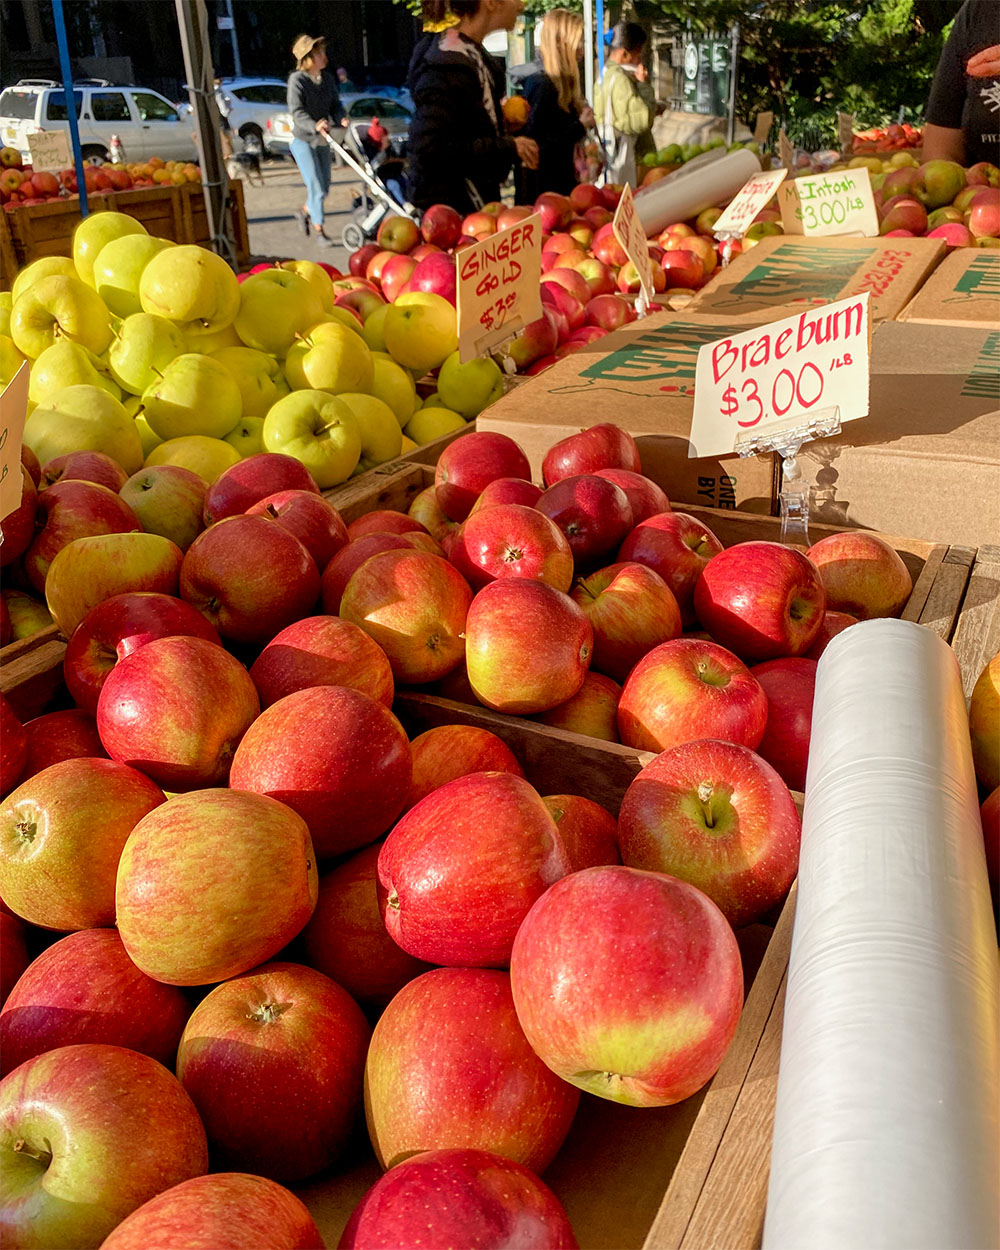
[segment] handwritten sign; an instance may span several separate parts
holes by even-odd
[[[21,501],[22,477],[20,466],[21,447],[26,416],[30,368],[25,361],[0,395],[0,523],[18,507]]]
[[[785,233],[817,236],[849,235],[875,237],[880,233],[868,169],[862,167],[804,176],[784,184],[777,193]]]
[[[757,215],[774,196],[779,186],[787,176],[789,171],[785,168],[754,174],[740,190],[713,227],[714,233],[718,236],[733,234],[742,235]]]
[[[779,160],[783,167],[790,171],[794,169],[795,165],[795,149],[783,128],[779,129],[778,146]]]
[[[630,186],[625,184],[612,223],[613,233],[637,271],[642,294],[647,304],[652,302],[654,294],[654,282],[646,232],[638,218],[635,208],[634,199]]]
[[[807,425],[811,414],[839,406],[841,424],[869,414],[869,294],[865,293],[707,344],[699,350],[695,379],[695,398],[689,449],[689,458],[732,453],[742,435]]]
[[[457,301],[460,359],[464,363],[491,350],[543,315],[540,293],[542,228],[540,215],[535,214],[460,251],[457,257]]]
[[[73,164],[68,137],[64,130],[39,132],[28,135],[28,146],[33,169],[39,171],[61,170]]]
[[[753,134],[753,139],[759,146],[763,146],[766,142],[774,120],[774,113],[771,111],[764,111],[758,114]]]

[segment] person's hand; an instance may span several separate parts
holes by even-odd
[[[347,129],[350,123],[348,116],[344,116],[339,123],[340,127]]]
[[[638,82],[643,83],[647,82],[649,76],[645,64],[640,63],[635,70],[635,77]]]
[[[973,56],[966,64],[966,71],[969,76],[979,78],[996,76],[1000,75],[1000,45],[995,45],[982,50]]]
[[[593,127],[595,122],[595,118],[593,110],[590,105],[586,105],[579,111],[579,120],[586,130]]]
[[[322,135],[326,136],[329,134],[330,128],[329,122],[325,117],[315,122],[315,130]]]
[[[527,169],[534,170],[538,169],[539,155],[539,149],[535,140],[524,137],[516,137],[514,141],[520,161]]]

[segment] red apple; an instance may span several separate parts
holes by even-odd
[[[464,652],[464,628],[473,593],[462,575],[444,558],[423,551],[382,551],[355,571],[343,591],[339,615],[363,629],[386,653],[396,682],[418,684],[437,680],[461,663]]]
[[[420,233],[425,242],[437,245],[445,250],[453,248],[457,242],[462,232],[462,216],[448,204],[434,204],[424,212],[420,224]]]
[[[581,252],[585,250],[578,240],[568,233],[564,232],[557,232],[550,235],[543,244],[543,252],[553,252],[560,254],[572,251]]]
[[[991,792],[983,802],[980,808],[988,875],[995,905],[1000,891],[1000,786]]]
[[[605,224],[613,220],[613,213],[601,203],[591,208],[586,209],[583,214],[585,219],[595,231]]]
[[[554,884],[534,906],[517,934],[511,958],[511,982],[518,1018],[534,1050],[558,1075],[597,1096],[635,1106],[667,1106],[690,1096],[711,1079],[736,1031],[744,997],[740,952],[731,929],[718,907],[702,891],[669,875],[616,866],[601,866],[571,875]]]
[[[470,517],[482,509],[499,505],[508,505],[513,504],[533,508],[542,493],[541,488],[523,478],[511,478],[498,478],[486,486],[469,513]]]
[[[207,490],[205,481],[197,474],[181,466],[166,464],[142,469],[127,480],[120,490],[120,496],[132,509],[145,532],[158,534],[171,540],[185,552],[204,527],[203,515]]]
[[[534,204],[534,211],[540,214],[543,233],[550,234],[561,229],[572,217],[574,213],[574,208],[568,197],[554,192],[544,192],[539,195]]]
[[[371,314],[387,302],[377,287],[363,279],[344,280],[363,284],[349,288],[343,288],[341,283],[334,282],[334,290],[341,288],[334,301],[335,307],[349,310],[358,317],[359,321],[363,324]],[[392,256],[391,252],[383,255]]]
[[[27,551],[35,536],[35,523],[38,493],[35,482],[28,468],[22,464],[21,469],[22,488],[20,502],[17,507],[3,519],[0,529],[4,541],[0,545],[0,568],[6,567],[18,559]]]
[[[571,295],[575,296],[582,305],[586,305],[591,298],[590,289],[586,279],[574,269],[559,268],[551,271],[542,278],[540,290],[544,303],[547,288],[561,287]],[[549,290],[550,296],[554,296],[554,292]]]
[[[28,738],[23,726],[4,695],[0,692],[0,795],[6,795],[15,787],[24,770],[28,755]]]
[[[498,504],[472,513],[462,524],[451,548],[450,559],[475,591],[497,579],[512,577],[537,579],[567,593],[573,581],[574,558],[569,542],[556,523],[535,508],[516,504]]]
[[[1000,237],[1000,189],[993,186],[980,188],[973,197],[968,218],[968,228],[975,239]]]
[[[592,252],[597,259],[609,266],[621,267],[627,263],[629,257],[614,235],[612,223],[608,223],[597,230],[592,241]]]
[[[335,507],[324,498],[310,491],[298,490],[286,490],[267,496],[247,509],[247,515],[262,515],[276,522],[299,540],[313,558],[318,570],[322,570],[332,558],[349,540],[348,530]]]
[[[503,477],[531,478],[529,460],[515,441],[504,434],[481,431],[468,434],[449,444],[442,452],[435,471],[435,484],[438,500],[445,514],[452,520],[461,521],[465,519],[482,490],[493,480]]]
[[[364,277],[368,265],[374,256],[383,250],[377,243],[367,243],[352,253],[348,261],[350,274],[356,277]]]
[[[262,965],[213,989],[195,1008],[181,1038],[177,1056],[177,1074],[205,1124],[214,1163],[290,1183],[303,1180],[328,1167],[340,1156],[361,1105],[365,1057],[372,1031],[360,1009],[347,992],[323,974],[295,963],[277,962]]]
[[[336,554],[323,571],[320,586],[322,610],[329,615],[339,615],[343,593],[355,571],[376,554],[392,550],[413,550],[404,535],[381,531],[376,533],[367,534],[349,543]]]
[[[353,542],[363,535],[375,533],[428,533],[427,529],[420,520],[409,514],[389,509],[380,509],[358,516],[346,529],[348,541]]]
[[[604,294],[612,294],[616,292],[616,270],[604,263],[595,256],[587,256],[576,264],[576,271],[586,280],[591,298]]]
[[[632,436],[614,424],[606,423],[589,427],[556,443],[547,453],[543,462],[543,477],[546,485],[550,486],[562,479],[581,474],[591,474],[603,468],[622,468],[641,474],[642,469],[638,448]]]
[[[618,708],[618,728],[622,742],[637,749],[657,752],[705,736],[733,742],[755,749],[764,734],[767,715],[767,698],[759,683],[737,657],[714,643],[679,637],[660,645],[638,662],[624,686]]]
[[[171,636],[152,640],[120,660],[106,677],[99,696],[96,714],[101,740],[112,759],[136,767],[166,789],[177,792],[225,783],[236,746],[259,712],[258,696],[246,668],[221,647],[201,637]]]
[[[296,458],[279,453],[263,452],[247,457],[224,471],[207,490],[204,508],[204,524],[209,526],[227,517],[244,513],[255,503],[280,491],[289,490],[305,490],[319,494],[319,488],[305,467]]]
[[[360,1002],[379,1007],[385,1006],[406,983],[427,970],[429,965],[404,952],[390,937],[383,921],[377,882],[377,863],[382,843],[375,843],[349,856],[320,878],[317,906],[302,934],[308,965],[332,979]]]
[[[824,614],[820,630],[813,644],[805,654],[805,658],[818,660],[829,643],[835,636],[850,626],[857,623],[857,618],[847,613],[827,610]]]
[[[556,341],[549,350],[554,351],[555,347],[572,333],[584,326],[586,317],[585,303],[565,286],[550,282],[543,282],[541,289],[541,299],[548,319],[556,333]]]
[[[580,688],[590,664],[593,647],[593,631],[583,612],[568,596],[543,582],[521,578],[504,578],[488,584],[476,594],[468,613],[466,624],[466,662],[469,680],[478,700],[494,710],[519,715],[545,711],[571,698]]]
[[[306,824],[287,804],[256,794],[233,789],[208,789],[177,795],[140,821],[130,834],[119,863],[115,899],[118,930],[129,957],[144,972],[165,984],[202,986],[234,977],[272,957],[301,930],[313,911],[317,896],[317,875],[314,851]]]
[[[410,745],[397,719],[384,705],[357,690],[321,685],[290,693],[260,714],[236,750],[230,775],[230,786],[277,798],[300,815],[309,826],[317,857],[322,859],[364,846],[384,833],[398,816],[409,790],[412,770]]]
[[[438,254],[443,254],[443,249],[435,244],[424,242],[417,245],[410,254],[416,262],[427,256]]]
[[[530,1246],[532,1250],[578,1250],[568,1216],[556,1197],[532,1172],[513,1161],[485,1151],[453,1149],[424,1152],[397,1165],[371,1188],[352,1213],[341,1239],[340,1250],[382,1250],[390,1246],[475,1246],[479,1250],[506,1250],[514,1246]]]
[[[603,207],[604,201],[601,189],[592,183],[583,183],[575,186],[570,193],[569,197],[570,203],[574,210],[578,212],[583,212],[596,207]]]
[[[827,595],[827,606],[831,610],[850,614],[859,619],[899,616],[906,604],[912,591],[912,578],[900,555],[889,543],[875,534],[856,530],[827,536],[811,547],[807,555],[818,570]]]
[[[88,928],[63,937],[37,956],[15,988],[0,1015],[0,1055],[5,1073],[34,1056],[68,1045],[99,1043],[122,1047],[151,1056],[172,1071],[180,1038],[192,1007],[180,989],[157,982],[140,971],[129,958],[116,930],[109,928]]]
[[[42,928],[67,931],[115,924],[115,879],[121,851],[134,826],[142,817],[165,801],[162,791],[142,773],[106,758],[70,759],[54,765],[19,785],[0,807],[0,824],[5,829],[4,854],[0,861],[0,893],[14,914]]]
[[[108,758],[99,737],[94,716],[78,707],[47,713],[28,722],[23,727],[28,741],[28,757],[18,783],[22,783],[52,765],[68,759],[91,758]]]
[[[666,510],[636,524],[619,549],[618,560],[641,563],[657,572],[673,592],[680,608],[684,625],[689,628],[695,621],[693,602],[694,589],[702,571],[711,558],[723,550],[722,545],[709,528],[688,514]]]
[[[392,250],[384,249],[376,253],[369,262],[365,271],[365,279],[381,291],[381,279],[384,271],[388,265],[399,254]]]
[[[507,346],[506,351],[518,370],[522,371],[536,360],[554,351],[558,341],[558,336],[554,322],[543,313],[542,317],[524,326]]]
[[[737,544],[715,555],[703,569],[694,591],[694,610],[699,621],[719,643],[751,662],[806,653],[819,631],[828,602],[817,566],[797,549],[774,542],[755,541]]]
[[[636,316],[634,308],[629,302],[617,295],[606,294],[592,297],[585,306],[585,314],[587,323],[609,332],[635,320]]]
[[[661,270],[666,281],[665,285],[675,288],[695,289],[700,285],[705,275],[705,268],[701,257],[695,251],[688,249],[665,250],[661,263]]]
[[[476,242],[497,232],[497,220],[495,216],[485,211],[477,211],[467,215],[463,220],[461,225],[462,233],[459,240],[459,245],[463,238],[469,236]]]
[[[533,211],[532,206],[522,205],[514,205],[504,208],[497,216],[497,231],[505,230],[532,215]]]
[[[140,531],[141,527],[130,507],[112,490],[92,482],[70,479],[56,483],[39,492],[34,517],[35,535],[23,557],[24,570],[32,586],[43,593],[49,568],[56,555],[71,542],[82,537]]]
[[[409,794],[404,807],[405,812],[439,787],[461,776],[482,772],[507,772],[523,778],[523,770],[509,747],[493,733],[479,727],[464,725],[441,725],[426,731],[412,740],[413,775]]]
[[[618,290],[624,294],[639,294],[642,288],[638,270],[633,262],[629,261],[618,270],[617,281]],[[667,278],[659,264],[651,266],[651,275],[654,293],[661,293],[667,289]]]
[[[624,491],[631,505],[634,527],[651,517],[671,512],[669,498],[658,484],[641,474],[624,469],[610,468],[597,470],[595,476],[601,477],[614,483]]]
[[[487,1149],[542,1173],[558,1151],[572,1123],[580,1092],[551,1072],[531,1049],[517,1021],[507,972],[483,968],[446,967],[434,969],[409,982],[384,1010],[375,1028],[365,1067],[365,1109],[370,1137],[380,1164],[388,1170],[415,1153],[445,1148]]]
[[[56,457],[42,467],[39,486],[42,490],[61,480],[80,480],[93,482],[106,487],[115,493],[119,492],[129,476],[119,463],[104,453],[92,451],[77,451]]]
[[[193,1104],[173,1074],[154,1059],[123,1047],[95,1044],[60,1047],[29,1060],[0,1081],[0,1143],[7,1159],[4,1194],[4,1241],[11,1247],[98,1247],[125,1217],[157,1194],[208,1170],[206,1135]]]
[[[102,1250],[177,1250],[178,1246],[199,1240],[214,1250],[245,1250],[247,1246],[267,1247],[271,1250],[314,1250],[324,1243],[306,1205],[289,1190],[263,1177],[237,1173],[217,1173],[191,1179],[174,1186],[150,1200],[119,1224],[102,1244]]]
[[[381,272],[380,279],[383,294],[390,303],[394,301],[403,288],[409,281],[415,271],[418,261],[409,255],[396,255],[386,263]]]
[[[293,623],[277,634],[264,648],[250,669],[250,676],[256,686],[263,709],[296,691],[316,686],[335,686],[356,689],[391,709],[394,692],[392,671],[385,653],[358,626],[334,616],[312,616]]]
[[[407,253],[421,241],[421,229],[408,217],[391,215],[384,219],[378,229],[376,241],[380,247],[399,253]]]
[[[886,200],[880,223],[879,234],[885,235],[899,229],[906,230],[915,235],[923,235],[927,227],[927,211],[923,204],[914,196],[906,195],[898,195]]]
[[[655,647],[678,636],[682,628],[680,612],[673,594],[659,575],[637,562],[611,565],[575,582],[571,596],[588,618],[594,633],[594,646],[591,667],[620,682],[624,681],[637,662]]]
[[[451,520],[444,513],[437,498],[436,490],[432,484],[417,494],[411,503],[407,514],[414,520],[440,544],[443,544],[445,539],[456,532],[459,523]],[[519,499],[510,502],[521,502]],[[500,479],[505,482],[510,479]]]
[[[452,305],[456,305],[457,273],[454,257],[448,253],[436,253],[420,258],[410,277],[408,284],[408,290],[438,294],[449,301]]]
[[[617,820],[598,803],[578,795],[553,795],[542,798],[555,822],[566,847],[574,873],[596,866],[622,863],[617,840]]]
[[[712,899],[735,928],[753,922],[783,900],[797,873],[801,823],[788,789],[774,768],[748,748],[733,743],[704,739],[684,743],[665,751],[643,769],[626,791],[619,815],[618,839],[623,862],[630,867],[670,875],[697,887]]]
[[[765,734],[757,748],[758,754],[774,768],[788,787],[797,791],[804,791],[808,758],[816,673],[816,660],[801,657],[776,659],[754,666],[751,671],[764,690],[768,701],[768,715]]]
[[[389,934],[405,951],[428,962],[459,967],[506,966],[516,930],[536,899],[553,883],[572,869],[554,822],[536,791],[522,778],[503,771],[465,775],[440,786],[403,816],[389,834],[379,855],[378,878],[386,894],[384,917]]]
[[[578,734],[610,742],[618,743],[617,710],[622,688],[618,683],[600,673],[588,671],[580,688],[571,698],[546,711],[538,713],[532,718],[544,724]]]
[[[542,494],[536,505],[537,511],[551,519],[565,534],[577,566],[593,567],[618,548],[633,526],[631,507],[625,492],[611,481],[586,472],[569,477],[561,477]]]
[[[65,680],[70,694],[79,707],[95,716],[100,693],[106,679],[120,660],[154,638],[183,635],[200,638],[219,644],[220,640],[216,631],[203,615],[190,605],[172,596],[153,592],[131,592],[113,596],[92,608],[73,632],[66,650],[63,664]]]

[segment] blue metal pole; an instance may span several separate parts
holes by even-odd
[[[81,216],[85,217],[89,212],[77,115],[75,105],[72,74],[63,6],[63,0],[52,0],[54,20],[66,108],[77,179]]]
[[[603,75],[605,60],[604,28],[605,24],[604,15],[604,0],[596,0],[595,31],[597,49],[598,75],[600,79]]]

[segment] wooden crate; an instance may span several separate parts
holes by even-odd
[[[210,237],[201,184],[187,184],[182,186],[161,186],[108,193],[95,193],[88,196],[90,212],[115,211],[124,212],[142,222],[149,234],[182,243],[207,243]],[[0,288],[9,290],[19,268],[43,256],[72,256],[72,232],[81,219],[78,197],[71,197],[22,207],[0,214],[0,253],[3,259],[3,270]],[[245,263],[249,257],[249,242],[242,183],[236,180],[230,183],[231,213],[238,263]]]

